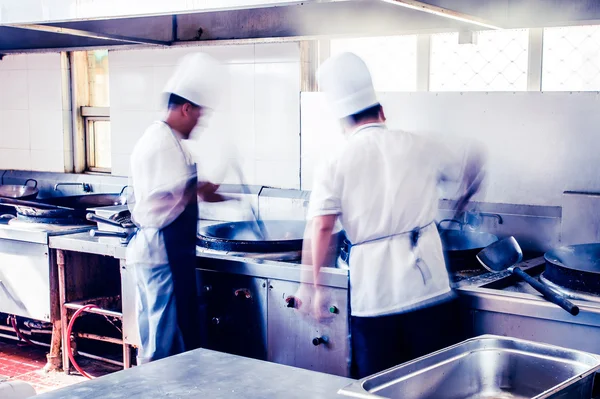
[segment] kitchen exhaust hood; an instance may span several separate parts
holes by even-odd
[[[326,37],[360,36],[483,30],[488,29],[579,24],[600,19],[600,2],[592,0],[429,0],[423,1],[403,0],[171,0],[0,0],[0,53],[35,51],[53,51],[103,47],[141,45],[164,46],[189,43],[215,43],[253,41],[307,40]]]

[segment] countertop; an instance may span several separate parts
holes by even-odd
[[[340,399],[337,391],[353,382],[351,379],[237,356],[203,349],[198,349],[138,367],[121,371],[96,379],[80,383],[55,391],[37,396],[41,399],[84,399],[179,398],[208,398],[215,399],[232,398],[261,399],[265,398]]]
[[[198,249],[197,255],[201,260],[198,267],[202,269],[267,278],[272,278],[280,280],[312,283],[312,268],[293,263],[278,261],[265,260],[222,254],[205,253]],[[91,237],[88,232],[49,237],[49,248],[107,256],[125,260],[126,246],[121,244],[118,238],[108,237]],[[325,267],[321,269],[320,281],[322,285],[346,289],[348,285],[348,271],[344,269]]]

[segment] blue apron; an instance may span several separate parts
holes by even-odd
[[[196,164],[188,165],[191,178],[187,181],[185,193],[189,200],[181,214],[172,222],[160,230],[167,255],[168,264],[160,265],[136,265],[135,269],[138,295],[138,326],[141,342],[141,347],[138,353],[138,365],[198,348],[200,336],[195,270],[196,266],[196,247],[198,215],[197,185]]]
[[[166,227],[162,231],[172,275],[178,326],[183,339],[184,351],[195,349],[199,348],[200,330],[196,281],[196,249],[198,214],[198,203],[196,195],[192,195],[193,200],[189,202],[182,213],[176,220]],[[188,188],[195,191],[197,186],[197,176],[188,182]]]

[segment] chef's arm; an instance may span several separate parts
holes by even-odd
[[[485,153],[481,148],[475,147],[470,149],[467,155],[462,179],[461,190],[461,196],[458,200],[456,206],[456,213],[458,214],[463,211],[470,200],[479,190],[484,179],[485,175],[484,165],[485,163]]]
[[[231,200],[235,198],[216,193],[220,185],[213,184],[209,182],[199,182],[197,189],[197,194],[199,198],[203,201],[212,203],[217,202],[221,202]]]
[[[313,284],[317,287],[320,269],[326,262],[330,245],[330,242],[337,215],[315,216],[311,222],[312,226],[311,243],[311,253],[313,269]]]

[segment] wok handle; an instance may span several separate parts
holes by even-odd
[[[112,220],[107,218],[101,217],[93,213],[87,213],[86,218],[87,220],[98,223],[102,223],[110,225],[116,227],[123,227],[121,224]]]
[[[575,316],[579,314],[579,307],[574,304],[568,299],[552,290],[548,287],[542,283],[532,277],[526,273],[518,267],[514,267],[512,270],[512,273],[516,274],[544,296],[546,299],[562,308],[571,314]]]
[[[91,230],[90,231],[90,236],[93,237],[113,237],[125,239],[128,238],[128,233],[124,232],[105,231]]]

